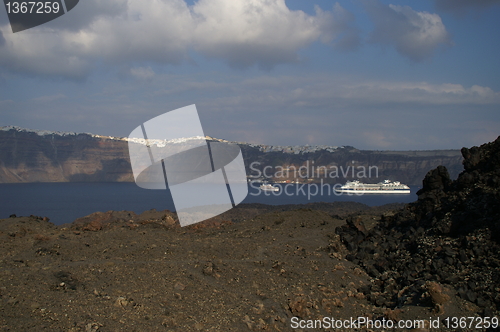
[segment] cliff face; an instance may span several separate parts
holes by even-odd
[[[267,167],[267,173],[275,180],[298,180],[304,183],[309,177],[317,182],[321,180],[328,183],[343,183],[347,180],[360,177],[362,169],[366,170],[366,177],[361,177],[364,182],[378,182],[385,179],[397,180],[410,185],[419,185],[427,172],[441,164],[449,170],[451,177],[455,178],[462,169],[462,157],[459,150],[421,151],[363,151],[350,147],[330,147],[326,146],[314,147],[278,147],[253,145],[238,143],[242,149],[248,174],[258,176]],[[42,131],[31,131],[13,127],[1,127],[0,132],[0,183],[33,182],[129,182],[133,181],[129,159],[127,141],[123,139],[97,136],[89,134],[65,133],[58,133]],[[298,170],[302,166],[302,173],[275,174],[281,170]]]
[[[267,175],[279,175],[273,180],[294,180],[293,176],[304,182],[309,178],[314,182],[322,181],[326,183],[344,183],[348,180],[359,178],[364,183],[377,183],[383,180],[388,179],[411,185],[421,185],[422,180],[428,171],[440,165],[445,166],[449,171],[452,178],[456,178],[463,169],[462,163],[463,159],[459,150],[411,151],[362,151],[349,146],[345,147],[326,148],[319,150],[306,151],[297,153],[291,153],[285,148],[281,151],[262,152],[263,148],[248,146],[242,146],[243,153],[247,162],[247,174],[255,176],[264,175],[264,168],[268,166]],[[302,167],[301,174],[298,170]]]
[[[114,182],[133,181],[129,162],[127,142],[98,137],[86,134],[39,133],[14,129],[0,131],[0,183],[31,182]]]

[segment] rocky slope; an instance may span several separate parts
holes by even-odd
[[[394,308],[413,303],[421,303],[425,298],[426,287],[430,282],[453,287],[455,294],[479,307],[483,316],[499,315],[500,303],[500,136],[496,141],[477,147],[462,149],[464,170],[455,181],[451,180],[446,168],[441,166],[429,172],[423,182],[423,187],[418,193],[418,201],[409,205],[402,211],[392,216],[387,216],[375,227],[369,230],[360,219],[351,218],[347,224],[336,230],[351,253],[347,255],[348,260],[361,266],[374,280],[364,291],[371,301],[378,306]],[[435,302],[438,313],[441,303]]]
[[[129,160],[127,140],[122,138],[105,137],[88,134],[66,133],[43,131],[35,131],[14,127],[0,127],[0,183],[31,182],[82,182],[91,181],[98,182],[133,181]],[[352,147],[318,146],[272,146],[238,143],[242,149],[248,175],[259,175],[265,167],[272,166],[268,173],[274,176],[279,169],[293,168],[297,169],[308,164],[311,175],[314,167],[324,166],[329,170],[326,175],[317,173],[312,176],[314,181],[322,181],[330,183],[342,183],[353,178],[352,169],[356,178],[360,170],[365,169],[368,176],[368,167],[376,167],[377,172],[373,171],[370,179],[362,179],[368,182],[378,182],[384,179],[397,180],[410,185],[419,185],[427,171],[440,165],[446,165],[453,179],[460,172],[462,158],[458,150],[423,151],[361,151]],[[297,172],[293,178],[293,173],[273,180],[293,180],[297,178],[301,181],[307,181],[305,174],[302,178]],[[330,170],[337,168],[337,178]],[[226,141],[210,138],[211,140]]]
[[[379,222],[379,213],[389,213],[387,208],[369,208],[357,203],[325,204],[316,203],[301,207],[268,207],[260,205],[242,205],[212,220],[184,228],[179,228],[175,214],[167,211],[148,211],[140,215],[124,211],[93,214],[63,228],[57,227],[38,217],[14,217],[0,221],[0,330],[11,331],[250,331],[296,331],[292,320],[334,319],[349,320],[364,317],[373,321],[408,319],[427,319],[433,315],[429,306],[406,306],[394,309],[372,303],[372,294],[365,294],[375,280],[356,264],[345,259],[346,251],[335,232],[353,212],[369,224]],[[477,316],[477,310],[447,288],[436,289],[428,285],[428,291],[434,298],[444,297],[448,299],[443,305],[447,315],[458,317]],[[353,331],[373,331],[363,324],[355,328],[339,329]],[[454,331],[441,327],[440,331]]]

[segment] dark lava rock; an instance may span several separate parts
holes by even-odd
[[[398,274],[398,281],[385,288],[383,293],[372,299],[373,303],[379,306],[402,305],[406,298],[419,299],[423,293],[422,285],[428,282],[440,282],[458,290],[458,295],[465,300],[476,303],[485,312],[498,314],[500,303],[498,292],[500,283],[500,137],[493,142],[476,147],[462,149],[464,170],[455,181],[451,180],[446,168],[442,166],[428,172],[423,182],[423,188],[417,192],[418,200],[408,205],[400,212],[392,216],[383,216],[380,223],[368,231],[359,223],[349,220],[346,225],[337,228],[336,232],[349,250],[348,259],[358,263],[375,281],[382,280],[382,276],[389,273]],[[380,291],[379,286],[370,291]]]

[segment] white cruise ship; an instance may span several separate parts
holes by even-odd
[[[279,191],[279,187],[274,186],[270,184],[262,184],[260,187],[261,190],[268,191]]]
[[[392,182],[389,180],[385,180],[377,184],[364,184],[357,180],[353,181],[347,181],[347,183],[339,188],[335,188],[335,191],[340,192],[362,194],[410,194],[410,189],[408,186],[397,181]]]

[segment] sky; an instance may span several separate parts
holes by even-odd
[[[349,145],[360,149],[395,150],[459,149],[493,141],[500,132],[500,0],[432,0],[410,1],[362,0],[343,1],[311,0],[150,0],[80,0],[79,4],[66,14],[50,22],[28,30],[12,33],[5,8],[0,8],[0,126],[11,125],[34,129],[79,132],[121,137],[126,137],[140,124],[166,112],[196,103],[205,135],[234,141],[273,145]]]

